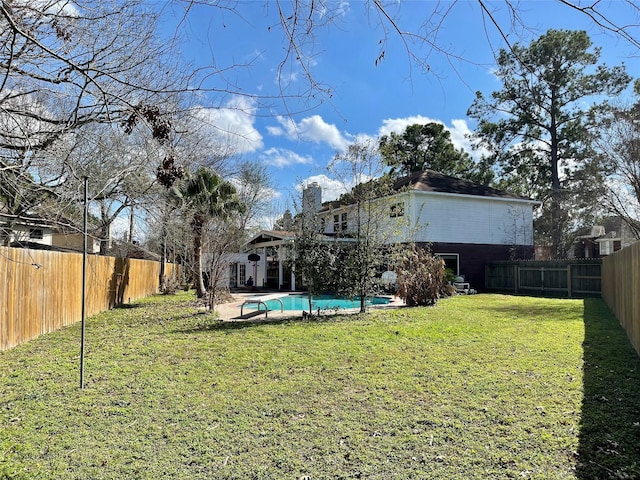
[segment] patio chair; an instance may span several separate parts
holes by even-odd
[[[471,288],[469,282],[466,282],[464,276],[456,276],[453,281],[452,284],[458,294],[474,294],[478,292]]]

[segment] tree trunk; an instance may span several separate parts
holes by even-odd
[[[557,107],[556,94],[556,90],[552,88],[551,97],[551,122],[549,131],[550,135],[550,156],[552,180],[551,191],[551,227],[552,255],[553,259],[558,259],[561,255],[563,248],[561,248],[563,226],[561,221],[561,204],[560,206],[561,195],[559,175],[558,144],[558,128],[556,118]]]
[[[108,251],[111,246],[111,225],[103,222],[103,223],[100,229],[100,255],[106,255]]]
[[[206,295],[206,291],[202,271],[202,242],[203,222],[195,218],[193,223],[194,245],[194,280],[197,298],[202,298]]]
[[[134,221],[134,208],[133,203],[130,208],[129,226],[128,241],[129,243],[133,243],[133,239]]]
[[[167,262],[166,253],[166,228],[163,224],[162,230],[161,253],[161,257],[159,277],[159,288],[161,292],[164,292],[166,287],[166,260]]]

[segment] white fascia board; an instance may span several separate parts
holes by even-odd
[[[521,203],[535,205],[542,205],[542,202],[531,199],[524,199],[509,197],[508,198],[502,197],[483,196],[475,195],[463,194],[444,192],[423,191],[415,190],[410,190],[412,191],[399,193],[398,195],[409,193],[426,196],[441,196],[459,198],[466,198],[475,200],[494,201],[498,201],[508,203]]]
[[[293,240],[293,238],[286,239],[278,239],[266,242],[263,242],[255,244],[247,243],[243,246],[243,250],[247,252],[257,250],[261,250],[265,247],[278,247],[290,244]]]

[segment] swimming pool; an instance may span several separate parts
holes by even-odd
[[[312,311],[330,309],[339,309],[360,308],[360,299],[349,299],[333,296],[324,295],[312,298]],[[308,296],[304,294],[292,294],[288,295],[284,295],[277,300],[273,299],[264,301],[269,310],[279,311],[281,307],[278,300],[282,300],[282,306],[285,311],[302,310],[309,310],[309,304]],[[384,305],[389,303],[390,299],[386,297],[371,297],[366,300],[367,306],[376,305]],[[247,305],[246,308],[255,310],[259,305]]]

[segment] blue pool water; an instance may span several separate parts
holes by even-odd
[[[360,308],[360,299],[353,300],[332,296],[324,295],[312,298],[312,312],[318,309],[338,309]],[[279,298],[282,302],[285,311],[300,310],[309,310],[309,305],[308,296],[303,294],[291,294]],[[384,305],[390,302],[390,298],[380,297],[374,297],[372,298],[367,298],[366,305]],[[268,300],[264,302],[270,310],[280,311],[280,303],[276,300]],[[258,305],[247,305],[246,309],[256,309]],[[259,308],[264,309],[263,304]]]

